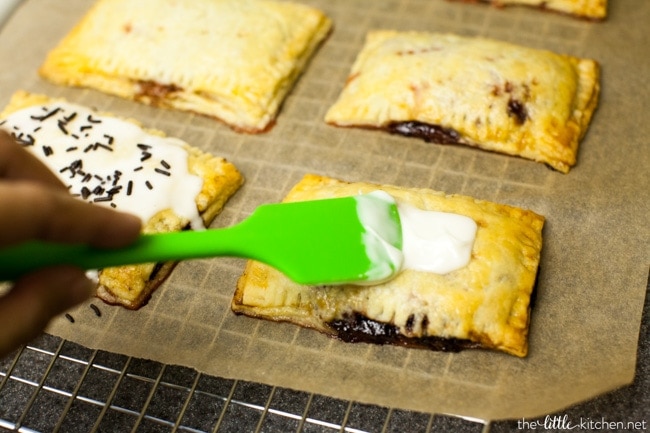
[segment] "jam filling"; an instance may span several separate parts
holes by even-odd
[[[422,139],[426,142],[430,142],[442,144],[458,144],[462,143],[460,134],[455,130],[450,128],[446,128],[439,125],[429,124],[417,121],[408,121],[404,122],[394,122],[387,125],[386,130],[391,133],[410,137],[414,137]]]
[[[182,90],[183,89],[173,84],[164,84],[160,83],[150,80],[140,80],[138,82],[139,92],[136,96],[136,100],[144,97],[148,97],[154,100],[160,100],[165,99],[168,95]]]
[[[521,102],[515,99],[510,99],[508,103],[508,115],[515,118],[518,125],[522,125],[528,118],[528,113],[525,105]]]
[[[357,312],[353,312],[344,314],[342,319],[333,320],[327,324],[337,332],[337,338],[345,342],[352,343],[357,343],[390,344],[408,347],[423,348],[437,351],[456,352],[466,349],[483,347],[478,343],[464,339],[436,337],[437,336],[409,337],[404,335],[399,332],[399,328],[391,324],[376,321],[368,318]]]

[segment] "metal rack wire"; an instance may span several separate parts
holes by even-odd
[[[399,432],[407,426],[412,432],[448,431],[487,431],[487,426],[478,422],[451,417],[396,410],[255,383],[207,376],[190,369],[86,348],[57,337],[44,335],[0,362],[0,429],[23,432],[100,432],[105,431],[198,432]]]

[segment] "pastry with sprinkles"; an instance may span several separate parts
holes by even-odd
[[[243,182],[243,178],[235,166],[224,159],[210,155],[176,138],[166,136],[161,131],[146,129],[135,121],[123,119],[60,99],[18,91],[0,115],[0,127],[9,133],[22,145],[46,164],[68,188],[71,194],[84,201],[135,214],[142,219],[144,233],[166,232],[188,229],[201,230],[208,226]],[[136,309],[145,304],[155,290],[172,271],[175,262],[164,262],[124,266],[99,270],[97,295],[106,302]]]
[[[51,50],[40,69],[41,76],[57,84],[86,87],[151,105],[197,113],[221,120],[237,131],[253,133],[265,132],[272,127],[281,105],[313,54],[331,30],[331,20],[319,10],[303,4],[265,0],[99,0],[59,44]]]

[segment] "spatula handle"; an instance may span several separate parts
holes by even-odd
[[[199,231],[189,231],[155,234],[143,234],[129,247],[117,249],[101,249],[83,245],[60,244],[37,241],[32,241],[8,248],[0,250],[0,281],[8,281],[40,268],[65,264],[77,266],[87,270],[131,264],[177,260],[223,255],[240,255],[237,250],[241,248],[241,237],[236,227],[226,229]]]

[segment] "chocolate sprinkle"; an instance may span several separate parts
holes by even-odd
[[[68,132],[65,126],[67,124],[61,120],[60,119],[57,123],[58,128],[66,135],[68,135]]]
[[[96,316],[99,317],[101,317],[101,311],[96,305],[92,304],[90,304],[90,308],[94,311]]]
[[[25,134],[21,133],[17,135],[13,135],[16,140],[17,141],[24,146],[29,146],[34,145],[35,141],[34,137],[29,134]]]
[[[66,313],[65,316],[67,320],[71,323],[75,323],[75,318],[74,320],[73,316],[68,313]]]
[[[33,119],[41,122],[53,116],[58,113],[61,109],[62,108],[58,107],[42,116],[29,116]],[[48,108],[44,107],[42,108],[45,110]]]

